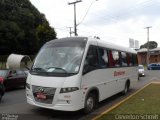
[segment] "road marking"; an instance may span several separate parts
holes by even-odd
[[[92,119],[93,120],[97,120],[98,119],[105,114],[106,114],[112,110],[116,108],[123,103],[129,99],[133,96],[137,94],[138,93],[151,84],[153,84],[151,83],[153,82],[149,83],[140,89],[138,90],[137,91],[126,98],[118,103],[114,105],[110,108],[103,112],[99,115]]]

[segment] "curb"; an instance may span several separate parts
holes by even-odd
[[[153,84],[160,84],[160,82],[150,82]]]

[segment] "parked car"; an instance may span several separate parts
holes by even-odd
[[[25,73],[23,70],[12,70],[6,69],[4,70],[0,70],[0,77],[2,77],[4,81],[3,82],[6,90],[7,89],[14,88],[22,86],[25,88],[27,75]]]
[[[139,77],[144,76],[145,76],[145,72],[144,67],[143,65],[139,65],[138,68]]]
[[[3,83],[4,80],[1,76],[0,79],[0,102],[5,92],[4,84]]]
[[[148,65],[148,70],[160,70],[160,63],[152,63]]]

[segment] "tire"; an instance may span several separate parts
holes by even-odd
[[[93,111],[97,104],[96,96],[94,94],[90,93],[87,97],[85,101],[85,105],[83,113],[84,112],[86,114],[87,114]]]
[[[125,85],[124,90],[122,92],[123,95],[126,95],[129,90],[130,86],[130,83],[127,81]]]

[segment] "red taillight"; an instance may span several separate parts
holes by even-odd
[[[4,80],[3,77],[0,77],[0,82],[2,85]]]

